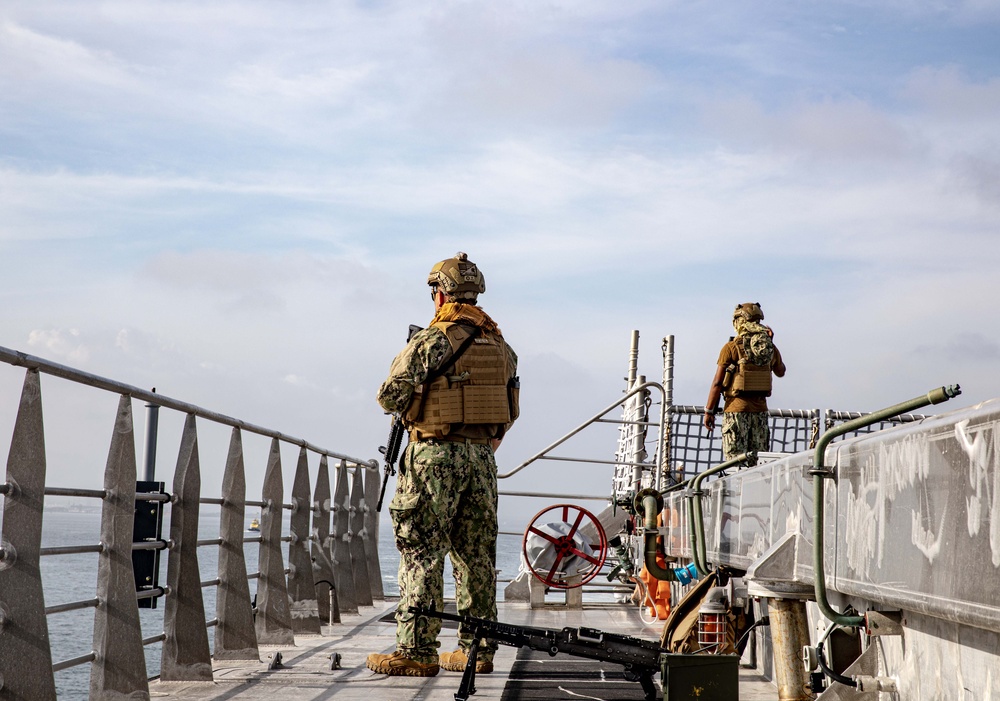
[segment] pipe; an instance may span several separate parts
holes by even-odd
[[[961,387],[956,384],[936,389],[907,401],[872,413],[831,428],[820,436],[814,455],[814,467],[810,472],[813,476],[813,497],[814,503],[813,536],[814,544],[813,553],[814,587],[817,606],[826,618],[843,627],[858,627],[864,624],[864,617],[841,614],[833,609],[827,597],[824,567],[824,507],[825,487],[824,478],[833,478],[832,470],[824,466],[825,450],[834,438],[900,414],[912,411],[925,406],[942,403],[961,394]]]
[[[632,491],[636,493],[642,489],[642,476],[644,467],[649,467],[644,463],[645,455],[644,440],[646,428],[638,429],[637,427],[631,429],[631,435],[633,439],[633,451],[631,455],[633,472],[633,484]],[[636,406],[638,419],[644,423],[648,420],[648,416],[646,404],[647,391],[632,398]],[[634,381],[640,385],[645,384],[646,380],[645,376],[639,375]]]
[[[683,489],[687,488],[691,483],[691,479],[688,479],[663,489],[661,493],[665,495]]]
[[[660,567],[657,561],[658,550],[657,545],[657,515],[663,510],[663,499],[659,492],[653,489],[645,489],[635,496],[636,507],[641,507],[645,531],[644,538],[644,563],[648,572],[656,579],[664,581],[678,581],[676,574],[671,570]]]
[[[151,402],[146,404],[147,412],[147,416],[143,478],[144,481],[155,481],[156,454],[157,446],[159,405]],[[155,394],[155,387],[151,390]]]
[[[657,537],[658,533],[657,516],[663,509],[663,500],[661,494],[654,489],[646,488],[635,496],[635,506],[644,514],[644,564],[650,575],[659,580],[687,584],[698,577],[698,571],[691,565],[680,568],[671,569],[660,567],[657,561],[659,550],[657,546]]]
[[[801,662],[800,654],[804,647],[809,644],[809,634],[805,601],[778,599],[768,599],[768,614],[773,650],[773,658],[775,677],[779,701],[808,701],[813,698],[809,685],[808,674]]]
[[[629,371],[627,381],[628,389],[631,389],[636,382],[637,376],[637,369],[639,338],[639,330],[632,330],[631,335],[630,352]]]
[[[498,479],[507,479],[537,460],[542,459],[561,459],[559,458],[547,457],[547,453],[579,433],[591,424],[597,422],[606,414],[612,410],[623,405],[631,397],[650,388],[658,389],[662,395],[663,389],[660,384],[653,382],[645,382],[634,386],[621,397],[591,418],[579,425],[573,430],[522,463],[507,473],[498,473]],[[661,402],[659,423],[661,427],[665,425],[666,419],[666,408],[665,403]],[[657,447],[658,454],[663,454],[663,448],[664,432],[661,428],[658,438]],[[570,459],[575,462],[589,462],[594,463],[599,461]],[[2,347],[0,347],[0,360],[2,360]],[[607,464],[620,464],[616,461]],[[621,423],[617,421],[613,423]]]
[[[663,402],[668,412],[673,403],[674,361],[674,335],[665,336],[662,343],[663,359],[663,375],[662,380],[664,391],[664,397]],[[671,438],[670,431],[670,423],[668,420],[663,427],[664,438],[662,447],[663,451],[659,456],[659,469],[657,470],[655,487],[661,490],[673,479],[670,467]]]
[[[230,417],[136,387],[88,373],[35,356],[0,346],[0,362],[48,374],[88,386],[130,396],[135,399],[142,400],[187,414],[192,414],[210,421],[237,428],[256,434],[301,446],[312,452],[343,460],[364,469],[378,470],[378,460],[362,460],[324,449],[301,439]]]
[[[698,572],[703,576],[709,575],[710,571],[707,566],[706,549],[701,501],[700,485],[705,478],[729,468],[737,466],[751,458],[756,459],[756,451],[749,451],[709,469],[704,471],[691,480],[691,488],[686,496],[689,500],[689,531],[691,543],[692,557]]]
[[[856,688],[859,684],[853,679],[837,673],[828,666],[823,650],[824,646],[824,642],[819,642],[816,647],[816,654],[818,663],[825,676],[834,681],[849,687]]]

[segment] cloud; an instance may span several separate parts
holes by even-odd
[[[307,317],[314,311],[308,302],[331,300],[336,305],[361,293],[368,293],[372,271],[353,259],[317,254],[302,250],[284,250],[275,254],[260,251],[252,252],[200,248],[189,251],[163,251],[150,258],[136,273],[136,280],[155,282],[163,286],[166,293],[199,305],[216,305],[219,310],[264,318],[282,314],[298,318]]]
[[[766,149],[797,158],[854,163],[858,161],[899,161],[913,154],[914,146],[906,130],[898,120],[860,100],[851,98],[837,100],[825,99],[815,102],[800,102],[792,106],[769,112],[751,97],[705,105],[705,122],[729,143],[739,148]]]
[[[564,47],[532,47],[526,50],[477,57],[478,61],[463,63],[461,72],[452,69],[453,78],[426,108],[438,100],[448,110],[433,109],[434,117],[465,130],[471,125],[502,125],[507,131],[516,126],[575,128],[598,128],[609,126],[617,114],[629,108],[655,81],[654,75],[640,64],[620,59],[589,59],[577,51]]]
[[[280,73],[275,66],[251,64],[239,67],[227,79],[228,84],[236,91],[256,100],[282,102],[338,103],[363,84],[372,72],[372,66],[327,67],[317,71],[287,75]]]
[[[133,90],[138,87],[126,67],[108,51],[91,48],[75,40],[62,38],[26,27],[13,21],[0,21],[0,84],[17,90],[13,97],[43,99],[48,95],[54,98],[54,94],[47,92],[56,84],[62,88],[60,97],[65,99],[67,91],[81,98],[93,87],[102,91]]]
[[[167,251],[158,254],[146,264],[140,274],[144,277],[179,290],[195,292],[212,292],[233,293],[239,295],[255,292],[270,297],[259,288],[263,285],[272,286],[291,276],[288,268],[281,266],[270,266],[259,256],[232,251],[200,250],[195,252],[186,253]]]
[[[1000,342],[977,332],[961,332],[950,336],[935,344],[922,345],[917,347],[917,353],[928,353],[942,357],[948,361],[955,363],[970,363],[977,365],[991,364],[1000,359]]]
[[[997,295],[998,69],[992,53],[976,47],[991,25],[962,29],[956,22],[977,4],[923,3],[903,22],[877,3],[763,3],[585,2],[299,4],[295,12],[272,2],[53,3],[11,2],[1,10],[0,89],[6,95],[0,132],[0,259],[9,346],[27,342],[32,352],[148,387],[365,456],[383,440],[387,422],[372,397],[410,323],[425,323],[431,314],[423,281],[432,262],[464,249],[484,268],[491,287],[484,301],[522,357],[524,420],[504,449],[504,461],[529,454],[619,395],[632,327],[644,333],[643,373],[659,378],[658,337],[677,335],[678,402],[702,402],[734,302],[759,298],[777,325],[790,370],[776,405],[877,406],[946,366],[974,368],[996,350],[987,330],[975,338]],[[977,392],[1000,395],[994,376],[983,372]],[[591,448],[611,454],[613,439]],[[928,345],[923,355],[898,351]]]
[[[909,75],[901,94],[937,118],[964,124],[986,121],[993,124],[1000,109],[1000,77],[994,77],[978,82],[971,81],[959,66],[952,65],[943,67],[921,67]]]
[[[91,350],[78,329],[65,330],[57,329],[35,329],[29,332],[27,342],[29,347],[33,350],[33,354],[48,358],[54,358],[60,362],[74,364],[85,364],[90,360]]]
[[[970,191],[976,194],[982,201],[995,207],[1000,205],[1000,155],[991,157],[984,154],[976,155],[957,156],[954,163],[954,175],[960,189]]]

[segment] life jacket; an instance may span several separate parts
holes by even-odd
[[[442,374],[415,389],[413,400],[404,416],[405,425],[417,440],[427,438],[443,438],[451,436],[484,437],[499,437],[505,426],[517,418],[519,411],[517,378],[512,376],[512,363],[502,335],[454,322],[434,322],[431,326],[442,331],[448,339],[456,358],[455,363]]]
[[[727,367],[723,384],[726,390],[726,397],[770,396],[772,389],[772,370],[774,347],[770,336],[762,325],[749,321],[744,327],[744,332],[733,340],[737,352],[738,362]]]

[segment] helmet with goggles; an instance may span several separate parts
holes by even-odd
[[[476,300],[478,294],[485,292],[486,288],[484,277],[476,264],[468,260],[467,253],[459,252],[452,258],[443,260],[434,265],[428,276],[428,285],[436,287],[445,294],[459,300]]]

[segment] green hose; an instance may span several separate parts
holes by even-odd
[[[689,530],[692,554],[692,558],[699,573],[703,576],[709,575],[710,571],[707,566],[706,547],[702,510],[700,485],[705,478],[729,468],[737,466],[748,460],[756,459],[756,451],[749,451],[705,471],[695,477],[691,483],[691,489],[686,497],[689,501]]]
[[[849,627],[861,626],[864,622],[864,617],[841,614],[833,609],[828,600],[827,595],[824,568],[824,505],[825,489],[824,478],[833,478],[832,471],[824,466],[825,450],[832,440],[839,436],[901,414],[929,405],[942,403],[962,393],[958,384],[936,389],[924,395],[844,423],[825,432],[819,439],[814,453],[813,484],[814,513],[813,526],[814,547],[813,552],[814,586],[817,605],[827,618],[840,626]]]
[[[677,569],[666,569],[659,566],[656,560],[658,550],[656,541],[657,535],[657,515],[663,508],[662,494],[651,489],[647,489],[638,494],[635,501],[643,516],[646,531],[644,543],[645,548],[644,561],[647,571],[654,577],[662,581],[680,581],[686,584],[696,574],[686,567],[679,577]],[[688,520],[692,552],[696,572],[702,576],[709,574],[705,560],[705,545],[699,487],[702,480],[711,475],[742,463],[748,459],[757,457],[754,451],[740,455],[715,467],[709,469],[692,479],[671,487],[666,491],[674,491],[688,484],[692,485],[694,517],[690,512]]]

